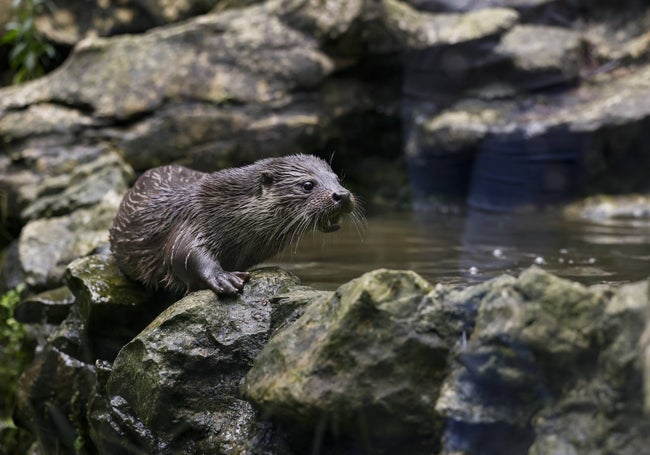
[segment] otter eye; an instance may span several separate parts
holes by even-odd
[[[306,181],[302,183],[302,188],[306,191],[311,191],[314,187],[314,182],[310,181]]]

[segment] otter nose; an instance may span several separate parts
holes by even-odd
[[[348,190],[342,189],[332,193],[332,199],[344,209],[352,209],[351,194]]]

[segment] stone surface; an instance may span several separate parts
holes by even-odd
[[[505,275],[474,286],[430,285],[413,272],[376,270],[343,285],[335,292],[316,291],[299,285],[295,277],[275,269],[256,270],[240,296],[222,299],[207,290],[194,293],[168,307],[120,350],[115,359],[99,360],[91,338],[108,339],[121,328],[109,312],[134,314],[124,291],[114,292],[102,284],[121,280],[106,257],[93,257],[77,260],[67,272],[78,301],[88,298],[94,302],[75,306],[22,377],[17,422],[36,434],[47,453],[83,444],[89,452],[206,453],[301,453],[314,448],[324,453],[346,453],[374,449],[443,454],[572,453],[641,453],[648,444],[647,402],[650,289],[647,281],[614,288],[602,285],[588,288],[532,267],[516,278]],[[91,328],[88,312],[104,315]],[[144,303],[154,312],[156,301]]]
[[[94,208],[77,210],[70,215],[32,221],[25,226],[21,233],[18,247],[20,266],[23,271],[26,285],[36,289],[51,288],[61,284],[64,270],[71,260],[108,248],[108,231],[116,212],[121,199],[115,192],[106,193],[101,203]]]
[[[397,38],[403,49],[414,50],[444,45],[451,45],[480,40],[492,36],[497,36],[508,30],[517,22],[518,16],[515,11],[505,8],[486,9],[464,14],[431,14],[413,9],[403,2],[396,0],[382,0],[382,6],[384,15],[385,25]]]
[[[570,218],[584,219],[586,220],[604,222],[627,221],[640,223],[650,219],[650,196],[640,195],[612,196],[603,195],[590,197],[582,201],[567,206],[564,210],[565,215]]]
[[[20,379],[17,406],[14,418],[17,425],[27,429],[38,438],[39,444],[46,453],[74,453],[76,448],[90,443],[83,438],[88,432],[88,422],[86,418],[87,401],[95,379],[93,365],[88,363],[83,350],[83,324],[74,311],[51,337],[42,351],[23,373]]]
[[[488,453],[501,453],[513,446],[529,453],[633,453],[647,443],[648,424],[643,415],[638,391],[641,378],[640,358],[636,347],[645,324],[641,318],[648,310],[648,282],[643,282],[614,289],[603,287],[587,288],[552,276],[534,267],[526,271],[516,280],[488,294],[481,303],[474,330],[465,348],[458,352],[459,365],[446,380],[436,408],[455,423],[447,428],[445,454],[461,450],[473,454],[486,449],[486,436],[491,435]]]
[[[577,79],[584,64],[582,35],[577,31],[561,27],[557,27],[533,25],[518,25],[504,35],[495,52],[511,60],[515,74],[520,80],[515,82],[527,89],[531,89],[541,85],[548,85],[571,82]]]
[[[167,303],[163,298],[155,296],[141,285],[130,280],[120,272],[114,259],[110,253],[79,258],[71,262],[65,270],[65,282],[74,295],[78,312],[84,323],[86,335],[86,349],[91,352],[92,359],[100,359],[113,360],[121,348],[136,335],[161,311],[166,307]]]
[[[20,322],[24,323],[59,324],[65,319],[69,312],[72,305],[75,301],[75,297],[67,287],[62,287],[40,293],[36,295],[25,298],[17,305],[14,311],[14,317]]]
[[[55,146],[43,144],[37,146],[22,148],[14,154],[0,157],[0,188],[5,192],[8,218],[15,218],[24,223],[30,220],[68,214],[77,209],[92,207],[100,203],[111,192],[122,195],[134,177],[132,169],[127,165],[112,146],[106,143],[97,143],[89,145]],[[15,120],[20,124],[38,128],[39,121],[33,122],[28,113],[22,112],[26,117]],[[57,116],[44,115],[53,126],[57,121]],[[0,124],[12,121],[10,115],[0,120]],[[46,129],[48,134],[58,135],[59,131]],[[9,126],[8,130],[16,131]]]
[[[36,24],[39,31],[49,40],[56,43],[72,46],[86,37],[97,36],[109,36],[128,33],[141,33],[153,27],[180,21],[207,12],[213,7],[222,3],[229,3],[222,0],[183,0],[179,1],[161,0],[134,0],[112,1],[93,0],[89,2],[77,0],[59,0],[54,8],[46,8],[36,17]]]
[[[7,90],[0,99],[0,110],[9,111],[30,104],[46,102],[50,100],[80,109],[91,109],[95,117],[125,120],[160,108],[168,100],[192,100],[218,104],[279,102],[287,91],[318,84],[331,70],[332,65],[328,58],[318,50],[316,40],[287,27],[279,19],[266,15],[261,7],[250,7],[246,15],[237,11],[208,15],[177,25],[156,29],[139,36],[122,36],[111,39],[89,38],[80,43],[60,70],[32,83]],[[152,55],[151,50],[153,42],[158,50]],[[254,48],[256,59],[249,57]]]
[[[441,378],[444,374],[449,347],[422,314],[427,302],[425,296],[431,289],[430,285],[415,273],[380,270],[367,274],[339,288],[334,294],[320,296],[307,307],[304,314],[294,323],[274,336],[257,358],[243,385],[244,395],[275,418],[308,428],[333,425],[344,434],[356,434],[362,426],[371,445],[379,440],[391,445],[408,442],[415,436],[424,437],[434,434],[440,422],[433,408]]]
[[[278,291],[297,284],[297,278],[286,273],[270,270],[260,270],[253,273],[241,296],[222,299],[207,291],[196,292],[173,304],[121,350],[114,363],[105,387],[106,402],[95,402],[91,418],[99,447],[123,450],[132,447],[149,452],[166,453],[250,453],[248,446],[267,431],[265,426],[257,423],[255,409],[239,396],[239,383],[268,337],[271,326],[271,315],[277,304],[269,299]]]

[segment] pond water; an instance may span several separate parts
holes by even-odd
[[[361,234],[350,224],[333,234],[307,234],[297,247],[284,252],[268,264],[278,265],[300,276],[304,283],[320,289],[334,289],[339,285],[368,271],[379,268],[404,269],[414,270],[432,283],[473,283],[489,279],[502,273],[517,274],[534,263],[557,275],[587,284],[620,284],[646,279],[650,274],[650,219],[611,219],[600,222],[566,219],[559,211],[545,211],[540,213],[504,214],[476,211],[472,211],[463,215],[446,215],[423,213],[395,213],[368,217],[366,229]]]

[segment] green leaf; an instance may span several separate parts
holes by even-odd
[[[24,66],[27,72],[32,74],[35,70],[37,65],[38,59],[38,55],[32,50],[31,50],[27,52],[27,53],[24,60]]]
[[[32,30],[34,26],[34,21],[32,17],[29,17],[23,22],[21,28],[23,31],[24,32],[32,31]]]
[[[18,30],[21,28],[20,23],[14,20],[11,21],[7,23],[5,28],[8,30]]]
[[[23,41],[19,42],[14,46],[10,52],[9,57],[11,61],[18,59],[27,49],[27,43]]]
[[[56,54],[56,50],[53,45],[49,44],[50,43],[45,43],[44,46],[44,51],[47,56],[51,59],[55,58]]]
[[[15,30],[8,30],[2,37],[1,42],[4,43],[11,43],[15,41],[19,33]]]

